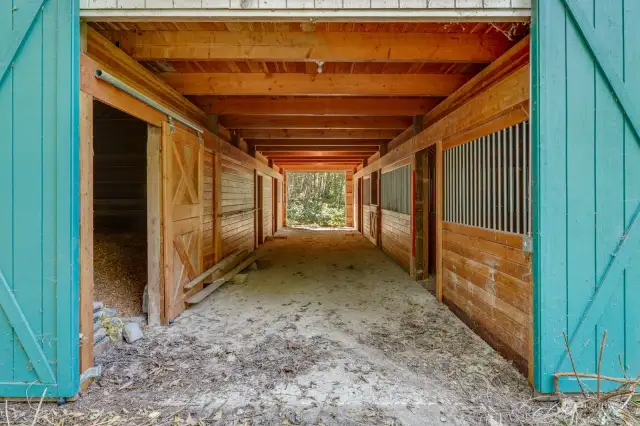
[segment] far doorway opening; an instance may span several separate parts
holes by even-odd
[[[287,226],[339,227],[344,227],[347,223],[347,216],[346,187],[347,181],[345,172],[287,172],[287,205]]]

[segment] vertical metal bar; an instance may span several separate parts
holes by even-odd
[[[488,213],[489,205],[488,179],[489,174],[488,173],[488,136],[483,137],[483,190],[483,200],[484,204],[483,211],[484,216],[483,219],[483,226],[488,229],[489,226],[489,217]]]
[[[490,151],[491,159],[491,229],[496,229],[496,204],[498,204],[496,198],[496,134],[492,132],[491,137],[491,153]]]
[[[486,227],[486,188],[486,168],[485,153],[486,155],[485,137],[482,137],[480,141],[480,161],[481,165],[480,170],[481,175],[480,176],[481,183],[480,188],[481,188],[480,195],[481,199],[480,218],[480,227]]]
[[[501,142],[502,160],[501,168],[502,172],[502,182],[501,199],[502,211],[501,224],[500,228],[502,231],[506,231],[507,226],[507,182],[506,148],[506,135],[504,129],[500,131]]]
[[[516,209],[516,233],[520,234],[521,232],[520,224],[521,222],[520,214],[521,210],[520,208],[521,204],[520,197],[520,164],[521,164],[520,157],[520,129],[521,126],[520,123],[515,126],[515,141],[514,139],[515,147],[515,181],[516,179],[515,187],[516,193],[515,197]]]
[[[478,215],[477,177],[478,170],[477,157],[477,149],[478,147],[477,140],[474,140],[472,147],[472,197],[473,217],[472,226],[478,226],[478,221],[477,223]]]
[[[462,177],[463,197],[463,223],[468,226],[468,180],[467,182],[468,175],[468,163],[467,159],[468,153],[468,145],[464,144],[462,147],[462,155],[463,173]]]
[[[514,127],[512,125],[508,130],[509,137],[508,140],[508,151],[509,179],[509,231],[514,233],[514,218],[515,214],[514,205],[514,194],[515,190],[514,185],[514,173],[513,168],[515,163],[513,155],[514,155],[514,139],[513,135],[514,131]]]
[[[454,177],[455,203],[455,222],[460,224],[460,215],[459,208],[460,210],[459,189],[459,181],[458,177],[459,171],[459,163],[458,158],[459,156],[458,147],[453,148],[454,152]]]

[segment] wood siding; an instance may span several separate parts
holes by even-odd
[[[447,10],[456,9],[456,0],[350,0],[346,1],[340,0],[266,0],[262,1],[254,0],[245,1],[241,0],[80,0],[80,9],[87,9],[189,9],[203,8],[208,9],[343,9],[404,9],[408,8],[417,9],[443,9]],[[466,0],[462,3],[458,0],[458,9],[527,9],[531,8],[531,0]]]
[[[277,197],[276,201],[277,205],[276,217],[277,225],[278,230],[282,228],[284,224],[283,216],[287,213],[284,212],[283,195],[283,182],[277,180],[277,193],[273,196]]]
[[[513,361],[523,373],[527,373],[530,356],[532,280],[531,265],[532,254],[522,251],[523,237],[519,235],[444,222],[443,243],[443,289],[444,301],[473,329],[504,356]]]
[[[224,258],[236,250],[247,249],[251,252],[255,247],[254,241],[255,231],[255,199],[254,190],[255,186],[253,170],[243,167],[223,158],[221,175],[222,183],[221,197],[222,221],[222,249]]]
[[[398,213],[387,210],[381,210],[381,221],[382,227],[381,236],[381,243],[382,249],[406,270],[408,271],[410,267],[411,253],[411,216],[407,214]]]
[[[215,264],[214,253],[213,214],[213,191],[214,155],[210,152],[205,151],[204,156],[204,185],[203,208],[203,261],[205,270],[210,268]]]
[[[377,206],[372,206],[364,205],[363,208],[363,234],[373,243],[371,244],[377,245]]]
[[[273,235],[273,182],[272,177],[264,176],[262,180],[263,184],[263,201],[262,205],[263,223],[263,236],[265,237]]]

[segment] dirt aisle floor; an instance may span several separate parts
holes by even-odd
[[[340,425],[529,424],[530,408],[526,405],[531,395],[525,379],[416,282],[383,253],[354,231],[321,231],[285,229],[278,234],[288,238],[269,242],[262,250],[270,266],[250,273],[246,284],[226,284],[198,306],[185,312],[170,328],[146,329],[146,337],[133,345],[119,344],[97,361],[103,366],[103,376],[76,402],[57,409],[56,414],[47,409],[43,416],[65,416],[65,424],[171,424]]]

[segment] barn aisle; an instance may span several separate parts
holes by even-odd
[[[96,361],[103,366],[103,376],[73,408],[104,406],[103,395],[109,394],[109,410],[144,416],[158,411],[160,418],[176,412],[184,419],[189,415],[208,424],[241,424],[378,425],[485,424],[492,418],[508,424],[524,421],[531,414],[520,406],[530,395],[525,378],[464,325],[444,306],[439,305],[420,283],[409,280],[405,271],[353,230],[311,230],[286,228],[277,233],[287,238],[269,241],[262,250],[261,270],[251,271],[245,284],[228,283],[195,308],[185,311],[171,327],[147,329],[145,339],[134,345],[121,344]]]

